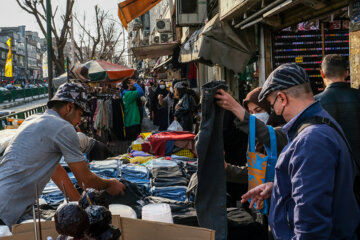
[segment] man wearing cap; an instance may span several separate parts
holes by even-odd
[[[283,116],[287,123],[283,128],[289,142],[284,148],[278,159],[275,169],[275,175],[274,182],[265,183],[251,190],[243,196],[243,202],[252,199],[251,207],[255,201],[259,205],[260,201],[271,196],[271,205],[269,215],[269,223],[275,239],[356,239],[356,229],[360,221],[360,213],[353,190],[355,174],[352,157],[345,141],[340,134],[343,134],[341,128],[336,122],[321,106],[319,102],[315,102],[309,83],[309,78],[304,69],[294,64],[284,64],[273,71],[266,81],[259,96],[260,101],[265,99],[270,103],[275,114]],[[237,117],[241,118],[244,114],[242,110],[232,108],[233,103],[229,94],[219,90],[218,102],[220,106],[233,111]],[[339,129],[340,133],[328,124],[313,124],[298,132],[298,128],[309,119],[316,116],[326,118]]]
[[[49,109],[44,113],[40,115],[34,115],[26,119],[20,127],[18,132],[11,141],[9,145],[6,149],[3,157],[0,162],[0,224],[5,224],[10,227],[14,224],[18,223],[28,218],[28,213],[35,201],[36,188],[38,189],[38,193],[41,194],[45,186],[51,178],[61,190],[65,189],[67,195],[72,201],[76,201],[81,197],[72,184],[65,170],[60,166],[59,161],[63,155],[65,160],[74,174],[80,186],[91,187],[99,190],[103,189],[112,195],[124,194],[124,185],[115,179],[104,179],[100,178],[94,174],[88,169],[83,155],[80,150],[80,143],[74,127],[80,123],[82,114],[89,111],[86,100],[85,89],[79,84],[66,83],[60,86],[56,94],[47,104]]]

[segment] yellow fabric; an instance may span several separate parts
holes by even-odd
[[[149,132],[144,132],[146,133],[140,133],[141,137],[144,139],[145,139],[151,135],[153,133]]]
[[[135,150],[142,151],[142,145],[140,144],[132,144],[132,150]]]
[[[138,163],[142,164],[147,162],[149,162],[147,161],[157,158],[153,156],[145,157],[137,156],[139,157],[135,157],[131,159],[130,158],[130,163]]]
[[[158,4],[162,0],[127,0],[118,4],[118,14],[119,18],[121,21],[126,30],[127,28],[128,23],[132,21],[134,19],[144,14],[150,10],[153,7]]]
[[[7,42],[7,44],[9,47],[9,51],[8,53],[6,62],[5,67],[5,76],[8,77],[13,77],[13,68],[12,57],[11,38],[9,38]]]
[[[195,157],[193,153],[189,150],[188,149],[184,149],[179,151],[173,154],[179,156],[184,156],[189,158],[193,158]]]

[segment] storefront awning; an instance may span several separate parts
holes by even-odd
[[[159,59],[159,60],[156,64],[153,69],[156,70],[164,66],[172,61],[172,57],[170,57],[166,59],[164,58],[166,57],[161,57],[161,59]]]
[[[123,25],[126,29],[129,22],[130,22],[134,19],[142,15],[148,11],[160,2],[162,1],[160,0],[127,0],[118,4],[118,15]]]
[[[167,43],[151,45],[148,46],[134,47],[130,49],[133,51],[134,55],[137,59],[138,60],[149,58],[157,58],[161,56],[172,55],[174,50],[179,44],[178,42],[170,42],[172,43]]]
[[[220,21],[219,15],[217,15],[212,19],[201,29],[193,33],[187,42],[181,47],[180,54],[181,62],[184,63],[196,61],[209,65],[219,64],[219,65],[232,70],[235,72],[243,72],[250,59],[256,53],[255,36],[253,29],[246,29],[242,31],[235,32],[228,23]]]

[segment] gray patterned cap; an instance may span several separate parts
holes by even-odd
[[[281,65],[272,72],[269,76],[265,82],[259,95],[259,101],[263,100],[271,93],[277,90],[284,90],[297,85],[303,84],[309,82],[309,77],[305,70],[301,67],[295,64],[291,63],[292,64],[285,64]]]
[[[184,82],[177,82],[174,86],[174,88],[179,88],[177,89],[186,88],[186,86]]]
[[[56,101],[64,101],[73,103],[79,107],[86,113],[90,113],[90,109],[87,100],[87,95],[84,87],[79,83],[65,83],[61,85],[60,85],[57,91],[54,96],[47,104],[48,108],[52,107]]]

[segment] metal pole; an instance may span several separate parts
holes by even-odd
[[[71,31],[72,47],[72,66],[75,66],[75,48],[74,35],[74,31],[73,16],[73,9],[72,7],[71,16]],[[69,66],[69,63],[68,64]]]
[[[265,42],[264,33],[264,28],[263,24],[260,24],[260,33],[259,50],[260,54],[259,79],[259,86],[263,86],[263,83],[264,85],[266,79],[265,78],[265,45],[264,40]]]
[[[25,37],[25,76],[27,82],[28,80],[28,39],[29,38]]]
[[[46,11],[47,29],[47,44],[48,64],[48,96],[50,100],[53,96],[53,76],[52,57],[52,37],[51,30],[52,32],[51,19],[52,12],[51,7],[51,2],[50,0],[46,0],[46,7],[47,13]]]

